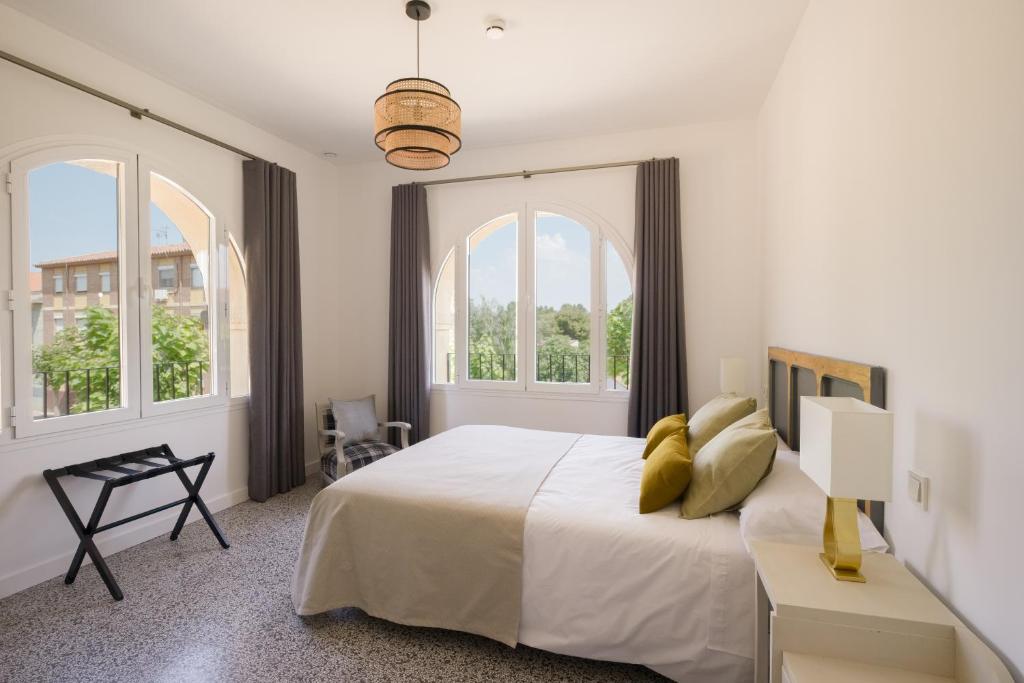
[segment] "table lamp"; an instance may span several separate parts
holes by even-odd
[[[800,468],[828,495],[823,537],[824,551],[821,558],[836,580],[864,582],[866,578],[860,573],[861,551],[857,500],[888,501],[891,495],[892,477],[893,421],[892,413],[857,399],[845,397],[815,397],[803,396],[800,405]]]

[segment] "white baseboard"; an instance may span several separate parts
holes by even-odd
[[[165,513],[158,514],[146,522],[129,526],[125,530],[96,537],[96,545],[105,557],[148,540],[167,534],[172,530],[180,509],[174,508]],[[65,573],[74,554],[74,548],[70,548],[66,553],[14,572],[0,578],[0,599]],[[212,498],[204,498],[208,508],[214,513],[236,505],[249,499],[247,488],[243,487]],[[198,511],[193,510],[187,523],[190,524],[202,518]],[[87,556],[84,564],[91,564]]]
[[[307,478],[320,472],[320,463],[319,459],[314,461],[306,462],[305,469]]]

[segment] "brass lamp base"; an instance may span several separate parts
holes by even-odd
[[[867,579],[859,572],[862,559],[857,514],[857,500],[848,498],[836,498],[828,497],[823,536],[824,553],[820,554],[821,559],[836,580],[865,583]]]

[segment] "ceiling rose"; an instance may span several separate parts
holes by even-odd
[[[424,0],[410,0],[406,5],[406,14],[417,22],[417,76],[393,80],[375,103],[375,144],[384,151],[386,162],[401,168],[413,170],[430,170],[447,166],[451,156],[461,148],[461,108],[451,96],[449,89],[439,82],[420,77],[419,58],[419,24],[430,16],[430,7]]]

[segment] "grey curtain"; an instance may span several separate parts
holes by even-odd
[[[243,162],[245,256],[249,312],[250,366],[250,426],[249,495],[254,500],[263,501],[276,494],[285,492],[305,482],[301,313],[296,177],[292,171],[261,160]]]
[[[410,443],[414,443],[429,436],[430,351],[429,320],[431,283],[430,278],[429,232],[425,186],[416,184],[393,186],[392,195],[388,391],[388,420],[411,423]]]
[[[635,241],[636,261],[636,276],[628,422],[628,435],[644,437],[655,422],[666,415],[687,412],[687,388],[681,239],[680,190],[678,158],[642,162],[637,169]]]

